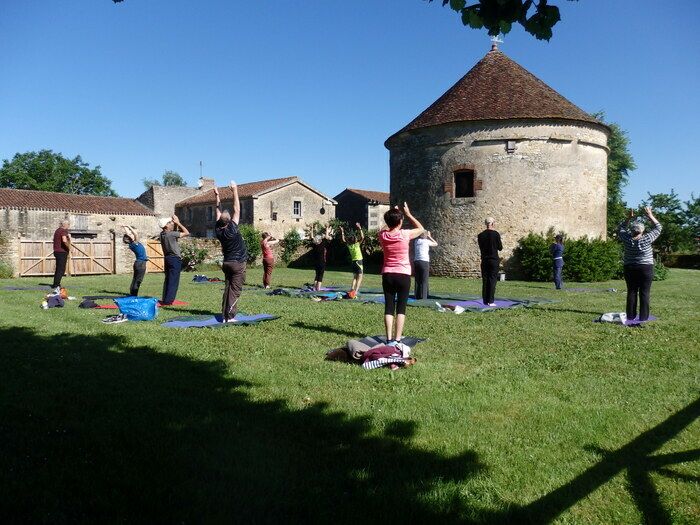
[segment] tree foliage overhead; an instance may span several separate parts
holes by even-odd
[[[154,186],[178,186],[182,187],[187,186],[186,182],[179,173],[169,170],[165,170],[162,176],[162,180],[144,178],[142,182],[147,190]]]
[[[62,154],[47,150],[41,150],[15,154],[12,160],[5,159],[0,170],[0,187],[68,193],[83,195],[116,196],[116,192],[111,187],[111,181],[102,175],[100,165],[90,168],[88,163],[83,161],[80,155],[72,159],[65,158]]]
[[[466,26],[476,29],[486,28],[491,36],[506,34],[511,31],[513,24],[519,24],[528,32],[540,40],[550,40],[553,34],[552,29],[560,20],[559,8],[554,5],[549,5],[549,0],[479,0],[467,6],[467,0],[442,0],[442,6],[448,5],[452,9],[461,14],[462,23]]]

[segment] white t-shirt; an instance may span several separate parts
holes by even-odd
[[[430,262],[429,249],[432,244],[430,240],[421,238],[417,238],[415,241],[414,250],[414,261],[423,261]]]

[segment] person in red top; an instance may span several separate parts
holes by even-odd
[[[405,312],[410,290],[411,278],[411,266],[409,256],[409,242],[422,234],[424,229],[420,222],[411,215],[408,205],[403,203],[403,212],[396,206],[385,213],[384,218],[386,225],[379,233],[379,240],[382,247],[384,257],[381,272],[385,303],[385,312],[384,316],[387,344],[394,345],[401,341],[405,318]],[[412,223],[415,228],[407,230],[402,229],[404,216]],[[395,335],[392,334],[395,326]]]
[[[70,250],[70,234],[68,230],[70,225],[69,220],[65,219],[60,222],[59,228],[55,230],[53,238],[53,249],[55,260],[55,269],[52,287],[56,292],[60,293],[61,281],[65,273],[68,255]]]
[[[271,236],[271,234],[267,232],[262,232],[261,246],[264,272],[263,279],[263,284],[264,288],[269,289],[270,287],[271,277],[274,266],[274,255],[271,247],[278,244],[279,240]]]

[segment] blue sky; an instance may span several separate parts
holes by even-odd
[[[240,182],[296,175],[332,197],[347,186],[388,191],[388,153],[382,142],[416,116],[464,74],[490,49],[487,33],[463,27],[455,12],[424,0],[270,0],[126,0],[119,5],[107,0],[0,0],[0,159],[11,158],[15,153],[48,148],[71,157],[79,154],[92,165],[99,165],[120,195],[137,196],[142,190],[141,179],[159,177],[166,168],[177,171],[193,185],[199,176],[199,160],[204,162],[204,174],[223,184],[232,178]],[[700,192],[697,157],[699,143],[700,40],[690,13],[696,8],[694,0],[667,2],[643,0],[557,0],[563,16],[550,43],[536,40],[517,27],[505,37],[504,52],[587,112],[601,111],[628,131],[637,166],[625,193],[630,203],[637,203],[649,192],[666,192],[673,188],[685,199]]]

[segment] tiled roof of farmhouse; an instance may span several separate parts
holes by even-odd
[[[239,198],[249,197],[285,184],[292,181],[299,180],[297,176],[283,178],[271,179],[241,184],[238,185]],[[191,197],[177,203],[177,206],[188,206],[202,204],[212,203],[216,201],[214,190],[213,189],[198,195]],[[222,202],[233,199],[232,190],[227,186],[225,187],[219,187],[220,198]]]
[[[471,70],[422,113],[397,133],[454,122],[467,121],[522,119],[566,119],[601,124],[598,120],[586,113],[497,49],[492,49]]]
[[[370,201],[375,201],[381,204],[390,204],[390,194],[386,192],[373,191],[369,190],[356,189],[346,188],[345,192],[346,191],[354,193],[363,197]]]
[[[108,214],[121,215],[155,215],[153,211],[135,199],[115,197],[106,197],[87,195],[80,195],[43,191],[0,188],[0,208],[11,209],[28,209],[54,211],[66,211],[80,213]]]

